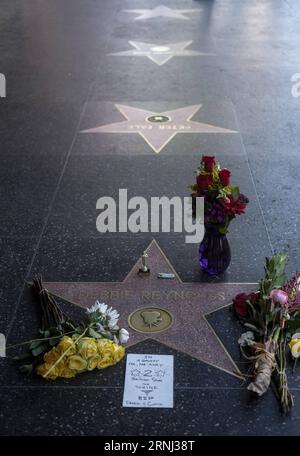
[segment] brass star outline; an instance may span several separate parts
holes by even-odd
[[[115,104],[115,106],[125,119],[121,121],[86,129],[80,131],[81,134],[98,134],[102,133],[121,134],[139,134],[152,149],[157,154],[164,149],[167,144],[178,134],[234,134],[238,133],[237,131],[193,120],[193,116],[202,108],[202,104],[181,107],[176,109],[159,112],[152,111],[127,105]],[[164,120],[162,122],[152,122],[157,117]]]
[[[192,40],[181,42],[162,44],[149,43],[138,41],[132,41],[134,40],[128,42],[134,49],[107,54],[110,56],[123,57],[121,56],[132,57],[146,57],[153,62],[159,66],[161,66],[168,62],[174,57],[188,57],[211,56],[215,56],[215,54],[207,53],[195,50],[187,49],[193,42]]]
[[[146,250],[148,257],[148,262],[151,272],[149,276],[142,277],[137,274],[141,264],[140,258],[122,282],[46,282],[45,287],[54,295],[75,305],[85,308],[90,307],[97,299],[114,307],[121,313],[120,326],[126,328],[130,333],[128,347],[149,339],[153,339],[171,348],[189,355],[201,361],[240,378],[242,374],[215,331],[208,321],[207,316],[212,313],[225,307],[230,306],[232,299],[237,293],[254,291],[258,288],[256,283],[213,283],[183,282],[164,253],[154,239],[153,239]],[[157,333],[143,333],[132,330],[128,324],[128,317],[136,309],[153,306],[160,307],[172,314],[174,319],[173,324],[165,330]],[[158,272],[174,273],[175,278],[170,280],[157,278]]]
[[[137,15],[134,19],[134,21],[151,19],[159,17],[168,18],[190,20],[190,18],[185,14],[190,13],[194,13],[201,12],[201,9],[173,9],[168,7],[164,5],[159,5],[152,9],[133,9],[127,10],[122,10],[127,13],[133,13]]]

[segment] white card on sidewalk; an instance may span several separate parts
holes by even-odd
[[[170,355],[140,354],[128,354],[126,365],[125,383],[123,401],[123,407],[138,407],[161,408],[173,408],[174,373],[174,357]]]

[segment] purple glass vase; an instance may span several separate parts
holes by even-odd
[[[218,275],[224,272],[228,267],[230,263],[231,259],[231,253],[229,243],[226,235],[220,233],[217,228],[211,226],[207,227],[206,225],[205,230],[205,234],[203,239],[199,246],[199,264],[202,270],[207,273],[211,275]]]

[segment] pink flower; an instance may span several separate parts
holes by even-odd
[[[270,296],[273,302],[280,303],[278,304],[285,305],[288,301],[288,294],[284,291],[279,289],[275,289],[271,291]]]

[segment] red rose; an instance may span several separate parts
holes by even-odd
[[[225,200],[221,200],[221,202],[224,208],[227,213],[234,216],[236,215],[240,215],[245,213],[246,204],[243,204],[238,201],[234,201],[233,197],[231,196]]]
[[[207,174],[203,175],[202,174],[198,176],[197,177],[197,183],[198,187],[202,190],[207,190],[210,185],[212,184],[213,180],[212,175]]]
[[[255,304],[259,299],[260,297],[260,293],[259,291],[257,292],[253,292],[249,294],[248,299],[249,299],[251,303]]]
[[[219,171],[219,176],[221,183],[224,187],[229,185],[230,183],[230,176],[231,174],[229,170],[225,168]]]
[[[233,306],[234,310],[238,316],[245,317],[248,313],[248,308],[246,302],[249,298],[249,297],[250,296],[245,293],[239,293],[233,300]]]
[[[206,171],[211,172],[216,164],[214,156],[202,156],[202,163],[204,163]]]

